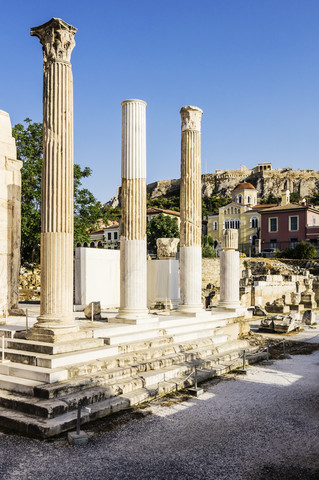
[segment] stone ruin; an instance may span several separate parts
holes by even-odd
[[[240,351],[250,349],[248,342],[240,337],[249,331],[247,308],[242,308],[239,293],[239,259],[236,231],[224,230],[223,237],[220,300],[218,306],[207,311],[203,308],[201,286],[201,127],[202,109],[189,105],[181,109],[181,207],[180,240],[180,295],[177,310],[166,316],[150,314],[147,307],[146,253],[146,103],[141,100],[124,100],[122,104],[122,210],[120,268],[120,307],[117,315],[107,315],[107,322],[95,322],[94,314],[98,314],[99,304],[89,305],[84,320],[76,320],[73,310],[73,197],[72,185],[73,165],[73,113],[71,53],[75,45],[74,37],[76,29],[62,20],[55,18],[31,30],[31,35],[38,37],[43,47],[43,63],[44,141],[41,222],[41,293],[40,314],[33,326],[6,340],[5,361],[0,363],[0,388],[10,391],[10,399],[0,391],[1,425],[9,425],[21,432],[47,438],[75,427],[77,419],[77,409],[86,403],[92,404],[90,410],[80,422],[85,423],[174,390],[179,386],[187,386],[195,366],[201,365],[214,374],[230,371],[240,359]],[[248,274],[243,280],[242,302],[264,303],[269,300],[274,285],[277,293],[282,280],[276,277],[254,280]],[[300,302],[313,303],[312,285],[299,278]],[[295,278],[288,281],[294,293]],[[51,170],[57,172],[56,178],[50,175]]]
[[[21,224],[21,172],[22,162],[17,160],[16,151],[15,140],[12,136],[12,130],[9,114],[0,109],[0,320],[8,314],[12,308],[18,308],[18,282],[20,262]]]

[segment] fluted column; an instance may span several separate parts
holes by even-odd
[[[46,334],[51,335],[56,338],[57,331],[65,333],[74,330],[73,309],[73,80],[70,60],[72,51],[75,45],[74,36],[77,29],[60,19],[52,18],[49,22],[31,29],[31,35],[39,38],[43,48],[44,65],[43,70],[43,157],[41,199],[41,305],[40,314],[32,333],[39,333],[38,329],[46,329]]]
[[[117,319],[126,323],[138,323],[141,319],[146,317],[148,312],[147,305],[147,283],[146,244],[146,103],[141,100],[133,100],[122,101],[122,136],[121,165],[122,175],[121,208],[122,217],[121,222],[120,255],[120,307]]]
[[[238,247],[238,231],[234,229],[224,229],[222,233],[222,244],[223,250],[220,254],[220,296],[219,307],[230,309],[236,309],[240,307],[239,290],[239,252],[237,251]]]
[[[179,310],[186,312],[194,312],[202,310],[203,306],[201,300],[201,284],[202,280],[201,269],[201,231],[202,227],[201,208],[201,124],[202,110],[197,107],[187,106],[182,108],[180,112],[182,121],[181,129],[182,133],[181,146],[181,156],[180,219],[180,301]]]

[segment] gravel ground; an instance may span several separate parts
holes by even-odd
[[[180,402],[179,398],[158,402],[142,410],[146,415],[127,414],[119,417],[112,424],[114,428],[94,436],[86,446],[69,447],[64,437],[53,441],[39,441],[12,435],[0,434],[0,478],[4,480],[51,480],[150,479],[162,480],[179,479],[261,480],[288,479],[319,480],[319,422],[318,379],[319,350],[310,355],[299,355],[289,359],[277,361],[271,366],[254,366],[249,368],[247,376],[232,376],[213,385],[208,385],[203,396]]]

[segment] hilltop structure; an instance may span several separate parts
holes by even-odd
[[[319,171],[313,170],[294,170],[290,167],[277,169],[273,169],[271,163],[259,163],[251,169],[242,164],[238,170],[216,170],[215,173],[201,175],[202,183],[202,197],[210,197],[213,193],[222,196],[230,196],[237,184],[244,182],[252,184],[257,191],[260,197],[268,198],[270,194],[276,197],[281,197],[282,190],[289,189],[291,193],[298,193],[300,197],[312,196],[314,190],[319,188]],[[147,191],[151,199],[170,194],[179,194],[180,183],[179,179],[155,181],[147,185]],[[120,193],[120,188],[117,188],[117,194],[107,204],[115,207],[119,205]]]

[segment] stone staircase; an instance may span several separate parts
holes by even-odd
[[[82,423],[86,423],[192,384],[193,380],[190,376],[196,364],[200,369],[198,375],[200,380],[224,373],[241,365],[240,355],[243,349],[249,350],[248,342],[237,339],[244,322],[221,313],[216,316],[206,313],[199,318],[192,318],[175,316],[159,317],[156,326],[109,325],[101,322],[82,322],[81,329],[88,333],[80,341],[53,344],[26,340],[20,332],[13,336],[3,329],[3,333],[8,337],[5,353],[5,363],[0,363],[0,425],[23,434],[45,438],[75,428],[78,402],[91,407],[91,413],[82,413]]]

